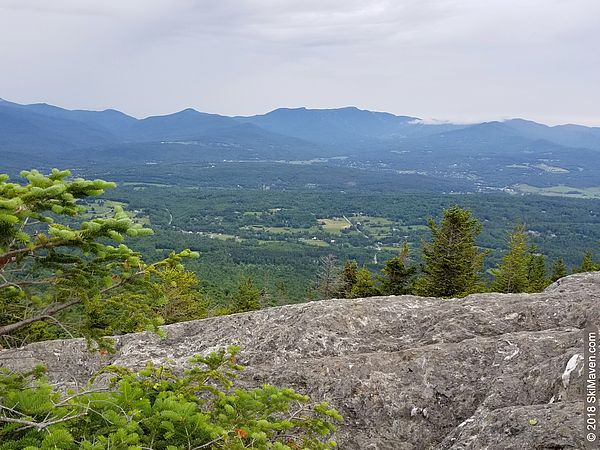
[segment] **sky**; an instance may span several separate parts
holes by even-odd
[[[45,102],[73,109],[117,109],[137,117],[170,113],[189,107],[202,111],[230,115],[251,115],[282,107],[327,108],[349,106],[432,119],[465,122],[521,117],[550,124],[575,123],[600,126],[600,0],[121,0],[0,0],[0,98],[21,103]]]

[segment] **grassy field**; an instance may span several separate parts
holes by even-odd
[[[317,220],[324,231],[334,234],[339,234],[343,230],[349,228],[351,225],[346,219],[342,218],[323,218]]]
[[[398,225],[394,227],[402,231],[409,232],[407,231],[425,230],[429,230],[429,227],[426,225]]]
[[[380,239],[391,235],[392,229],[394,226],[394,222],[389,219],[382,217],[356,215],[351,218],[352,223],[359,229],[373,239]]]
[[[218,233],[209,233],[205,234],[210,238],[212,239],[223,240],[221,241],[230,240],[240,241],[243,240],[236,236],[228,234]]]
[[[318,230],[316,227],[310,228],[283,227],[273,227],[258,225],[254,225],[247,228],[256,231],[265,232],[275,234],[308,234],[313,233]]]
[[[123,182],[122,185],[125,186],[131,186],[135,188],[138,187],[149,187],[147,186],[154,187],[171,187],[174,185],[157,183],[137,182]]]
[[[562,185],[547,187],[537,187],[525,184],[519,184],[512,187],[519,193],[535,194],[549,196],[554,196],[574,198],[600,199],[600,187],[578,188]]]
[[[320,247],[328,247],[331,245],[330,244],[322,240],[312,238],[314,239],[308,239],[302,240],[303,243],[309,245]]]

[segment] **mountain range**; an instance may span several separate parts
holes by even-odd
[[[42,103],[26,105],[0,100],[0,164],[8,169],[50,165],[120,164],[124,165],[243,161],[320,161],[369,169],[378,168],[406,173],[413,172],[444,177],[470,177],[499,186],[535,180],[544,185],[561,184],[588,186],[600,186],[600,128],[572,125],[550,126],[522,119],[467,124],[427,123],[415,117],[363,110],[353,107],[333,109],[281,108],[262,115],[230,117],[188,109],[172,114],[138,119],[112,109],[102,111],[70,110]]]

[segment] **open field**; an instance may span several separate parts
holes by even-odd
[[[392,228],[394,228],[394,222],[388,218],[382,217],[360,215],[356,215],[351,218],[353,225],[365,233],[369,236],[375,239],[379,239],[387,237],[392,234]]]
[[[306,239],[302,240],[303,243],[309,245],[320,247],[328,247],[331,245],[330,244],[322,240],[312,238],[314,239]]]
[[[310,234],[315,232],[319,229],[316,227],[306,228],[288,227],[264,226],[260,225],[253,225],[245,228],[246,229],[254,231],[271,233],[274,234]]]
[[[519,193],[535,194],[549,196],[556,196],[572,198],[577,198],[600,199],[600,186],[587,188],[578,188],[562,185],[547,187],[537,187],[525,184],[519,184],[512,187]]]
[[[335,234],[339,234],[343,230],[348,228],[352,225],[345,219],[343,218],[324,218],[322,219],[317,219],[320,225],[324,231]]]

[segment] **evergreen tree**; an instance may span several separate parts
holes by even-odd
[[[358,275],[358,266],[356,261],[345,261],[342,274],[342,284],[340,293],[340,297],[349,297],[355,284],[357,283]]]
[[[160,275],[160,282],[157,286],[164,296],[166,301],[159,311],[166,324],[170,324],[185,321],[201,319],[208,317],[208,311],[209,303],[204,297],[200,290],[200,283],[196,275],[192,272],[186,270],[182,267],[174,267],[163,271]]]
[[[523,225],[517,225],[508,237],[508,251],[501,262],[492,272],[495,278],[492,284],[492,290],[496,292],[509,293],[514,293],[527,292],[529,288],[528,269],[527,236]]]
[[[349,298],[360,298],[373,296],[378,294],[374,281],[370,272],[366,267],[362,267],[357,273],[356,280],[350,292]]]
[[[290,303],[289,294],[285,281],[277,281],[275,287],[275,304],[284,305]]]
[[[306,301],[313,301],[317,300],[318,294],[317,296],[317,292],[315,289],[312,285],[309,285],[306,289],[305,295]]]
[[[401,251],[400,255],[393,257],[385,262],[385,266],[382,270],[383,276],[380,278],[381,282],[380,292],[384,295],[402,295],[410,293],[412,288],[411,284],[416,273],[416,267],[408,265],[409,247],[406,242]]]
[[[261,309],[261,291],[257,288],[254,285],[250,278],[241,280],[237,290],[233,293],[230,304],[230,313],[236,313],[257,310]]]
[[[554,260],[550,277],[551,282],[554,282],[561,278],[567,276],[567,271],[563,258],[559,258],[555,260]]]
[[[423,243],[422,249],[424,262],[423,269],[423,275],[416,283],[415,290],[420,295],[442,297],[464,296],[479,289],[480,274],[483,264],[485,253],[479,251],[474,241],[481,230],[481,224],[469,211],[455,206],[444,210],[441,224],[436,224],[433,219],[429,219],[429,225],[432,235],[432,241]]]
[[[541,292],[549,285],[549,279],[547,278],[544,255],[535,252],[535,247],[532,245],[528,259],[528,285],[529,287],[528,292]]]
[[[324,402],[315,402],[291,389],[264,384],[256,388],[245,388],[235,381],[242,368],[236,361],[239,348],[232,346],[226,351],[213,352],[205,356],[197,355],[188,360],[187,369],[175,371],[171,366],[156,366],[149,361],[139,372],[113,365],[106,367],[93,375],[92,381],[101,376],[107,379],[100,390],[91,386],[77,386],[67,392],[48,380],[43,365],[22,373],[0,369],[0,448],[4,450],[102,450],[148,449],[161,450],[219,449],[226,450],[259,449],[298,449],[331,450],[338,447],[332,439],[337,423],[343,419],[337,411]]]
[[[80,203],[82,199],[100,195],[107,189],[114,188],[116,184],[98,180],[70,179],[70,172],[53,169],[48,177],[35,170],[20,173],[27,183],[22,184],[9,182],[9,176],[0,175],[0,337],[6,346],[59,337],[84,336],[90,345],[94,342],[105,349],[112,344],[104,336],[125,332],[157,328],[163,321],[161,315],[173,290],[164,286],[164,281],[176,272],[179,279],[185,272],[181,263],[182,258],[198,256],[188,250],[151,264],[144,263],[140,254],[123,245],[125,237],[147,236],[153,231],[134,222],[122,208],[117,207],[111,217],[84,217],[88,209]]]
[[[592,272],[595,271],[600,270],[600,265],[594,263],[593,258],[593,254],[591,250],[587,250],[582,259],[582,262],[580,266],[574,269],[574,273]]]
[[[270,282],[269,279],[269,272],[265,272],[263,282],[263,287],[260,291],[260,309],[269,307],[273,307],[277,305],[277,300],[273,297],[269,291]]]

